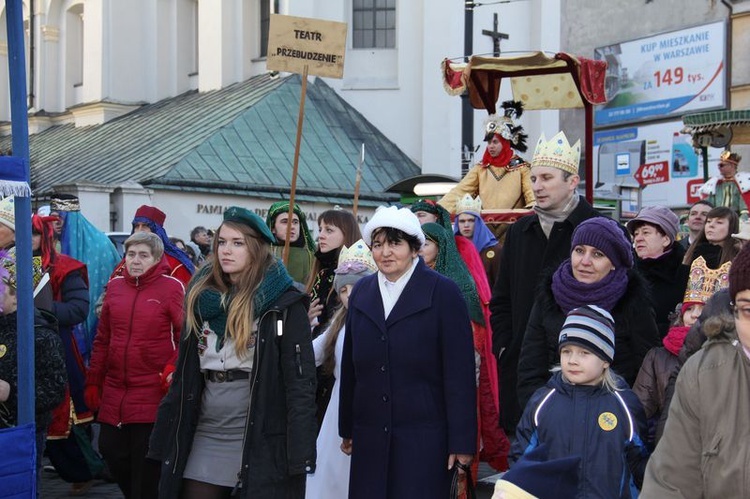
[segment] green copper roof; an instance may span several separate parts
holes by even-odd
[[[274,78],[261,75],[219,90],[202,93],[194,91],[148,105],[101,125],[76,128],[72,125],[52,127],[30,137],[32,187],[36,195],[48,194],[55,185],[84,181],[116,186],[129,180],[154,188],[235,194],[240,193],[272,199],[286,198],[290,187],[301,86],[300,77]],[[341,98],[320,78],[308,86],[296,193],[306,199],[344,204],[353,198],[354,182],[361,144],[365,143],[366,155],[360,190],[362,204],[375,205],[387,200],[398,200],[397,194],[385,194],[386,187],[400,180],[420,173],[419,167]],[[10,136],[0,139],[0,148],[10,148]]]
[[[738,125],[750,125],[750,110],[726,110],[724,111],[713,111],[701,113],[696,113],[683,116],[683,122],[685,126],[696,128],[707,128]]]

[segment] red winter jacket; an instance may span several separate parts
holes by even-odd
[[[154,423],[158,406],[164,394],[160,375],[169,361],[173,362],[177,352],[183,316],[184,287],[179,280],[169,275],[170,269],[167,259],[163,258],[139,278],[133,277],[124,269],[122,275],[114,278],[109,282],[93,347],[86,385],[100,388],[101,400],[98,421],[113,425],[135,423]]]

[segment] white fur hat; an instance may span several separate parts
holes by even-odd
[[[398,229],[417,238],[423,245],[425,241],[425,237],[418,219],[416,215],[406,208],[398,208],[395,206],[379,206],[372,218],[367,222],[362,233],[364,241],[368,246],[372,245],[371,235],[377,228],[388,227]]]

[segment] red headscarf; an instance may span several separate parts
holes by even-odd
[[[67,256],[57,253],[55,249],[54,232],[53,223],[58,218],[54,216],[41,216],[34,214],[32,217],[32,231],[41,235],[40,254],[42,261],[42,268],[44,272],[49,272],[53,291],[54,298],[57,302],[62,300],[62,283],[70,272],[78,270],[87,286],[88,282],[87,270],[85,264]]]
[[[56,254],[54,239],[54,232],[53,223],[59,219],[55,216],[42,216],[35,214],[32,217],[32,232],[40,234],[41,236],[40,255],[42,259],[42,267],[46,272],[55,260]]]
[[[482,159],[482,165],[486,167],[487,166],[504,167],[508,165],[513,156],[513,151],[511,147],[510,142],[498,134],[493,135],[498,138],[502,145],[502,149],[499,155],[495,157],[490,155],[488,148],[486,148]]]

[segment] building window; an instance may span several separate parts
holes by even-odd
[[[84,74],[84,7],[82,3],[78,3],[67,10],[66,15],[64,50],[65,58],[65,76],[66,98],[66,108],[83,102]]]
[[[261,26],[260,33],[261,38],[260,43],[260,57],[267,57],[269,28],[270,24],[270,14],[279,13],[279,0],[260,0],[260,22]]]
[[[353,0],[353,48],[395,48],[396,28],[396,0]]]

